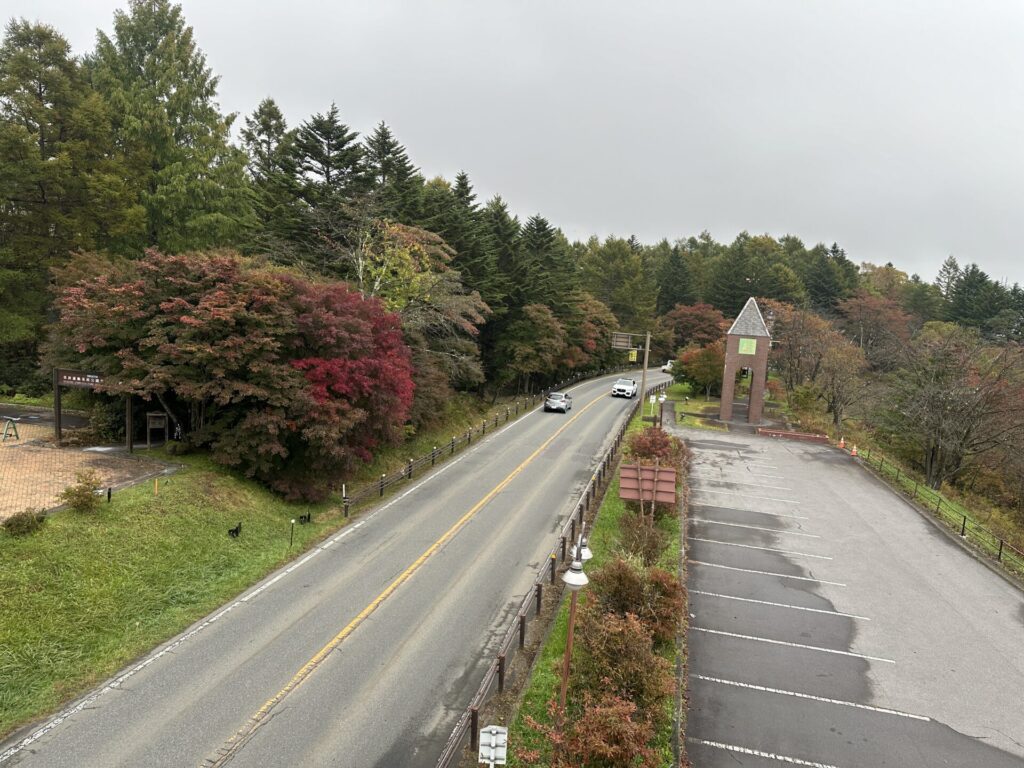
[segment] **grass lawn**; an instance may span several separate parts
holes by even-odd
[[[683,383],[675,383],[669,387],[666,393],[669,400],[684,404],[676,408],[676,423],[680,426],[723,432],[728,431],[728,427],[710,418],[701,418],[683,412],[684,408],[689,411],[694,411],[704,413],[711,417],[717,418],[720,411],[720,399],[714,398],[710,401],[704,401],[702,394],[699,398],[693,394],[691,385]]]
[[[220,467],[201,454],[172,458],[186,465],[178,474],[162,479],[156,496],[151,482],[119,492],[93,516],[66,510],[51,515],[42,529],[23,538],[0,533],[0,737],[82,693],[236,595],[299,552],[346,523],[337,503],[288,504],[258,485]],[[443,426],[381,456],[361,472],[374,479],[480,422],[486,412],[493,418],[496,412],[472,397],[455,400]],[[295,526],[295,542],[289,550],[290,520],[312,511],[313,524]],[[232,540],[226,530],[242,520],[242,537]]]
[[[557,699],[561,677],[561,665],[566,644],[569,602],[566,598],[561,605],[550,633],[538,656],[514,722],[510,728],[509,741],[513,746],[509,756],[509,766],[525,766],[516,756],[516,751],[530,749],[547,754],[543,738],[526,724],[526,715],[532,716],[538,722],[550,725],[552,721],[547,709],[548,702]],[[619,520],[625,512],[625,504],[619,497],[618,475],[615,475],[607,489],[589,538],[589,544],[594,558],[587,563],[587,570],[593,571],[612,558],[619,545]],[[657,565],[672,573],[679,573],[681,538],[681,519],[675,517],[662,519],[658,525],[668,536],[669,545]],[[667,767],[674,764],[672,745],[672,716],[665,718],[667,724],[656,736],[656,746],[661,756],[661,764]],[[638,431],[642,426],[638,417],[630,422],[628,433]],[[568,697],[571,701],[573,693],[570,685]],[[668,703],[671,715],[672,701]]]

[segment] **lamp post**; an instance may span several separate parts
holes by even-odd
[[[577,598],[579,590],[587,585],[589,581],[582,568],[584,559],[590,560],[592,554],[584,541],[582,532],[573,549],[573,560],[569,568],[562,576],[563,581],[571,594],[567,639],[562,671],[562,677],[559,702],[558,724],[559,732],[563,730],[570,662],[573,643]],[[557,765],[557,747],[556,745],[555,758]]]

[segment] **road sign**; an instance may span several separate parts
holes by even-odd
[[[636,349],[631,349],[629,352],[629,362],[636,362],[638,358],[638,353]]]
[[[480,733],[478,762],[488,764],[492,768],[496,765],[503,765],[507,764],[508,728],[499,726],[491,725],[481,729]]]
[[[633,334],[618,332],[613,332],[611,335],[611,347],[614,349],[618,349],[623,350],[632,349],[636,346],[632,342],[632,338]]]

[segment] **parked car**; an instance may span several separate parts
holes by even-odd
[[[671,373],[673,369],[674,361],[669,359],[664,365],[662,365],[660,370],[665,373]]]
[[[614,384],[612,388],[612,396],[618,396],[632,398],[636,396],[637,392],[637,384],[634,379],[620,378]]]
[[[550,392],[547,397],[544,404],[544,411],[559,411],[565,413],[572,408],[572,396],[566,393],[556,392]]]

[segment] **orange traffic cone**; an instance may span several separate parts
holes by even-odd
[[[838,445],[839,448],[844,449],[845,449],[845,440],[841,435]]]
[[[858,456],[857,449],[856,445],[853,445],[850,455],[852,456],[850,457],[856,457]]]

